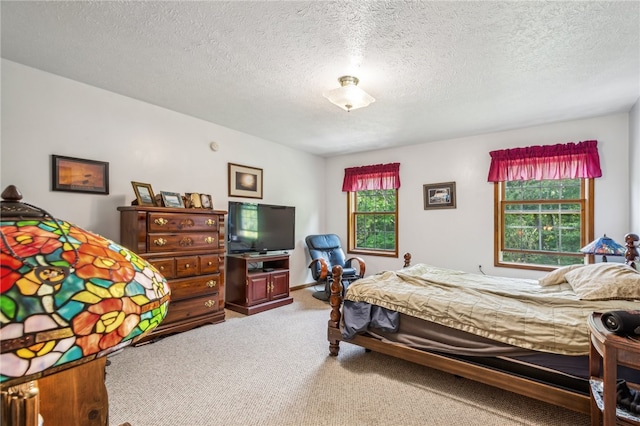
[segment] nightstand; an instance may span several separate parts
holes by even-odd
[[[613,426],[617,424],[630,425],[640,425],[640,417],[616,408],[616,390],[617,368],[620,365],[640,370],[640,340],[617,335],[607,330],[602,323],[600,313],[593,313],[588,320],[591,337],[590,353],[589,357],[591,404],[591,425],[595,426],[600,424],[601,413],[604,426]],[[627,383],[631,389],[640,389],[640,385]]]

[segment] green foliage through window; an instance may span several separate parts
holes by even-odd
[[[499,212],[500,218],[497,222],[500,239],[499,262],[519,264],[550,266],[561,266],[584,262],[584,255],[579,252],[586,239],[585,233],[587,228],[585,210],[587,205],[584,185],[581,179],[566,179],[562,180],[550,180],[512,181],[500,183],[503,199],[499,201]]]
[[[389,255],[397,255],[397,190],[393,189],[385,190],[366,190],[349,193],[349,252]]]

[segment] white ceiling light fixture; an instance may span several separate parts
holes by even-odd
[[[341,87],[323,93],[324,97],[334,104],[347,111],[360,108],[365,107],[374,102],[376,100],[356,85],[359,81],[358,78],[351,76],[343,76],[338,79],[341,85]]]

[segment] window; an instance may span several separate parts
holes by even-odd
[[[394,189],[381,189],[377,190],[368,190],[349,192],[348,199],[348,251],[354,253],[394,256],[398,257],[397,232],[397,220],[398,214],[397,207],[398,191]]]
[[[554,180],[523,180],[500,182],[496,183],[495,199],[496,211],[496,245],[495,262],[496,266],[527,268],[532,269],[545,269],[584,262],[584,255],[578,250],[593,239],[593,179],[583,179],[577,178]]]
[[[258,210],[257,204],[249,203],[239,205],[240,211],[240,215],[237,226],[237,235],[253,241],[257,240],[258,236]]]
[[[593,239],[594,178],[602,176],[596,139],[582,142],[492,151],[488,182],[495,182],[495,265],[500,266],[548,270],[561,266],[584,262],[584,255],[578,250]]]
[[[398,190],[400,186],[399,169],[400,163],[382,164],[349,168],[345,169],[345,174],[342,191],[348,192],[348,219],[347,223],[348,233],[348,252],[353,253],[398,257]]]

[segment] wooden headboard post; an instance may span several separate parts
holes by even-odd
[[[633,234],[629,233],[624,236],[627,248],[625,254],[625,263],[629,265],[635,269],[636,267],[635,261],[639,259],[640,257],[638,250],[635,244],[637,242],[640,240],[640,238],[637,234]]]

